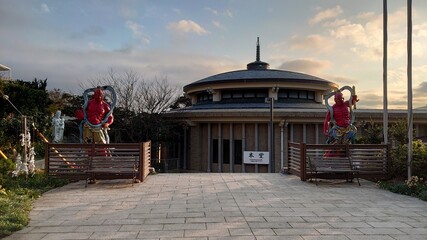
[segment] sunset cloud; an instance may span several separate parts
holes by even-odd
[[[322,61],[310,59],[296,59],[298,60],[293,60],[282,63],[278,68],[284,70],[292,71],[301,72],[309,74],[316,75],[320,73],[325,69],[326,69],[331,66],[330,62],[326,61]]]
[[[312,25],[316,24],[325,20],[337,17],[339,15],[343,12],[342,8],[340,6],[336,6],[336,7],[324,10],[317,13],[314,17],[309,20],[309,24]]]
[[[313,51],[320,52],[326,52],[331,50],[334,46],[334,42],[329,39],[326,37],[319,35],[309,35],[305,37],[297,36],[299,35],[295,35],[291,37],[290,44],[290,49],[295,50]]]
[[[192,33],[198,35],[205,35],[209,33],[209,32],[202,27],[197,23],[191,20],[181,20],[179,21],[170,23],[167,28],[171,30],[176,33]]]
[[[150,41],[148,37],[144,35],[142,30],[143,28],[143,26],[136,23],[132,21],[128,21],[127,20],[126,25],[131,31],[134,37],[138,39],[143,43],[147,43],[146,44],[150,43]]]

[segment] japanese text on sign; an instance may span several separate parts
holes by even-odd
[[[269,156],[269,152],[251,151],[244,151],[244,164],[269,164],[270,157]]]

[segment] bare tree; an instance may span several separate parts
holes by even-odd
[[[121,74],[116,72],[111,68],[106,77],[103,77],[89,80],[88,82],[91,87],[109,85],[115,89],[117,96],[117,107],[119,107],[126,111],[133,112],[137,114],[146,113],[150,114],[155,113],[161,113],[170,109],[170,106],[178,99],[179,95],[178,87],[169,84],[167,77],[158,78],[156,77],[151,81],[147,81],[139,76],[137,73],[131,70],[125,72]],[[88,88],[83,85],[79,85],[83,88]]]
[[[149,83],[143,84],[140,85],[139,92],[140,97],[139,100],[139,105],[142,111],[150,114],[155,113],[161,113],[166,111],[170,109],[171,105],[177,100],[178,96],[178,88],[175,86],[171,86],[168,82],[167,78],[165,77],[161,79],[155,78],[155,80]]]

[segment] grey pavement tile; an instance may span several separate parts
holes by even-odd
[[[119,231],[128,232],[133,232],[147,230],[163,230],[164,226],[163,224],[152,224],[148,225],[144,224],[138,224],[134,225],[130,224],[125,224],[127,225],[122,225]]]
[[[276,234],[280,236],[301,235],[320,235],[320,234],[316,229],[312,228],[301,229],[285,228],[276,228],[278,229],[273,229]]]
[[[186,218],[186,222],[189,223],[212,223],[225,222],[225,218],[223,217],[197,217],[193,218]]]
[[[393,237],[393,239],[398,240],[423,240],[427,239],[426,235],[396,235],[390,234],[391,237]]]
[[[347,236],[343,235],[324,235],[320,236],[303,236],[301,237],[305,240],[349,240],[349,238]]]
[[[139,231],[139,233],[137,237],[138,239],[141,238],[173,238],[184,237],[184,230],[142,230],[143,231]]]
[[[207,228],[206,224],[204,223],[187,223],[183,224],[164,224],[163,226],[163,230],[206,230]]]
[[[128,216],[128,218],[133,219],[133,218],[138,219],[145,219],[162,218],[166,218],[168,214],[168,212],[166,211],[163,213],[130,213]]]
[[[370,225],[364,222],[330,222],[330,225],[335,228],[372,228],[372,225]]]
[[[253,234],[250,228],[231,228],[233,229],[229,229],[230,235],[233,236],[253,236]]]
[[[121,226],[122,225],[107,225],[97,226],[91,225],[93,226],[79,226],[73,231],[78,232],[93,232],[100,231],[109,232],[113,231],[114,232],[119,230]]]
[[[323,235],[358,235],[363,234],[363,233],[356,229],[352,228],[338,228],[340,229],[332,228],[316,228],[317,231]]]
[[[394,235],[399,235],[406,234],[406,233],[394,228],[358,228],[357,230],[367,235],[377,235],[381,234],[385,235],[389,235],[393,234]]]
[[[209,240],[255,240],[257,239],[253,236],[237,236],[223,237],[225,236],[221,237],[217,237],[213,236],[215,237],[209,237]]]
[[[395,239],[388,235],[345,235],[351,240],[395,240]]]
[[[138,235],[138,232],[94,232],[90,237],[89,239],[136,239]]]
[[[344,222],[342,221],[344,220],[339,217],[325,217],[313,216],[310,216],[306,217],[301,217],[302,221],[309,222]]]
[[[225,237],[230,236],[228,229],[208,229],[206,230],[185,230],[184,235],[186,237]]]
[[[180,223],[185,223],[186,221],[186,219],[184,218],[149,218],[151,219],[146,219],[144,222],[144,224],[163,224]]]
[[[65,240],[69,240],[86,239],[90,239],[91,235],[93,234],[92,232],[88,232],[78,233],[74,232],[76,233],[50,233],[43,237],[41,240],[59,240],[57,239]]]
[[[306,222],[288,222],[291,227],[294,228],[328,228],[332,228],[331,225],[325,222],[306,223],[304,223]]]
[[[256,240],[284,240],[285,238],[282,236],[258,236],[257,235]],[[300,236],[287,236],[286,235],[286,240],[304,240],[304,238]]]
[[[243,214],[240,212],[233,212],[227,211],[225,212],[219,211],[215,212],[205,212],[205,216],[208,217],[226,217],[224,218],[231,217],[243,217]]]
[[[219,229],[224,229],[241,228],[250,228],[248,224],[249,223],[243,222],[234,222],[232,223],[207,223],[206,225],[208,230]]]
[[[274,233],[273,229],[261,229],[251,228],[253,235],[258,237],[259,236],[277,236],[275,232]]]
[[[242,210],[242,214],[246,217],[253,217],[257,216],[268,217],[279,216],[281,215],[277,212],[268,212],[270,211],[265,212],[253,211],[243,212]]]
[[[264,219],[268,222],[305,222],[301,217],[289,216],[287,217],[264,217]]]
[[[401,231],[406,233],[410,235],[425,235],[425,236],[427,240],[427,228],[397,228]]]
[[[251,222],[266,222],[266,219],[263,217],[245,217],[245,219],[248,223]]]
[[[15,234],[2,238],[4,240],[30,240],[28,239],[35,240],[41,240],[44,236],[48,235],[45,233],[13,233]]]
[[[127,218],[129,219],[109,219],[103,220],[103,224],[101,225],[118,225],[116,224],[126,225],[143,224],[145,221],[145,219],[139,218],[135,219],[131,219]]]
[[[163,238],[159,238],[159,240],[209,240],[208,237],[198,237],[190,238],[186,237],[180,238],[168,238],[170,237],[165,238],[161,237]]]
[[[398,221],[392,221],[390,222],[384,221],[380,222],[368,222],[366,223],[376,228],[411,228],[411,226],[406,223]]]
[[[40,227],[35,227],[29,232],[32,233],[66,233],[73,232],[76,228],[77,230],[77,226],[42,226]]]
[[[245,222],[246,224],[246,220],[245,217],[239,216],[227,216],[225,217],[226,221],[227,222],[231,223],[236,222]]]
[[[281,228],[290,228],[292,227],[288,224],[290,223],[282,222],[264,222],[266,223],[260,222],[251,222],[247,224],[249,224],[250,228],[264,229],[266,228],[270,229]]]
[[[188,218],[201,217],[205,217],[205,213],[203,212],[168,212],[166,217],[169,218]]]

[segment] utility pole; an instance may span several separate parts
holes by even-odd
[[[388,17],[387,4],[387,0],[383,0],[383,140],[384,144],[388,144],[388,105],[387,84],[387,55],[388,31]]]
[[[408,37],[407,44],[407,66],[408,90],[407,88],[408,94],[407,93],[408,99],[408,138],[408,152],[407,159],[408,181],[412,175],[412,163],[413,147],[412,143],[413,137],[413,119],[412,96],[412,0],[408,0],[407,3],[407,39]]]
[[[275,172],[275,168],[274,149],[274,125],[273,121],[274,115],[273,116],[274,103],[274,99],[273,97],[269,97],[265,99],[265,102],[270,104],[270,114],[269,131],[270,129],[269,137],[270,135],[269,141],[270,145],[269,152],[270,158],[269,171],[270,173],[274,173]]]

